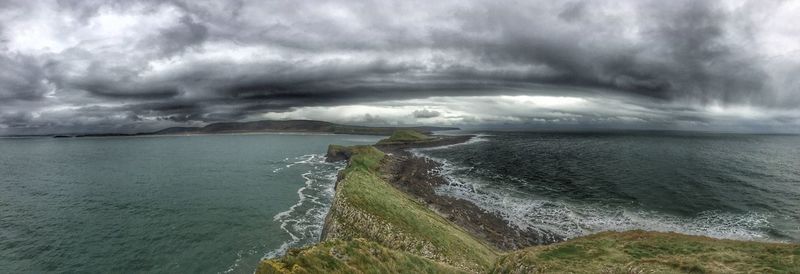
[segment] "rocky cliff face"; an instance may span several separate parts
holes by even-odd
[[[345,161],[350,159],[352,152],[349,148],[344,146],[331,144],[328,147],[326,154],[326,162],[332,162]]]

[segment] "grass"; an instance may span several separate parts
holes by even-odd
[[[534,247],[511,253],[498,259],[493,272],[498,273],[517,273],[521,272],[534,273],[566,272],[579,273],[800,273],[800,245],[725,240],[671,233],[636,231],[626,232],[604,232],[553,245]]]
[[[318,245],[288,252],[283,258],[262,261],[257,273],[455,273],[463,271],[474,273],[741,273],[800,273],[800,245],[726,240],[670,233],[636,231],[600,233],[549,246],[538,246],[503,254],[467,233],[383,180],[380,169],[384,153],[372,146],[333,147],[351,153],[350,161],[337,186],[334,202],[326,222],[328,239]]]
[[[434,138],[419,132],[412,130],[396,130],[390,137],[379,141],[378,144],[387,144],[404,143],[426,141]]]
[[[384,153],[372,146],[366,145],[357,146],[346,147],[343,149],[349,150],[352,155],[350,162],[344,172],[345,175],[355,171],[363,171],[371,173],[376,173],[380,167],[381,160],[385,157]]]
[[[384,247],[430,260],[439,264],[443,263],[464,271],[476,272],[489,270],[498,254],[495,249],[470,235],[386,182],[380,176],[380,168],[384,153],[372,146],[355,146],[346,148],[351,154],[348,165],[340,176],[344,179],[338,181],[334,202],[328,217],[326,239],[334,241],[348,241],[362,239],[379,244]],[[287,270],[291,265],[283,260],[266,260],[261,266],[279,266],[279,261]],[[353,266],[360,269],[369,269],[372,265]],[[304,260],[319,260],[312,257]],[[338,151],[344,148],[334,147]]]
[[[366,217],[358,218],[352,217],[358,214],[332,210],[332,215],[336,222],[344,226],[349,238],[363,237],[391,247],[453,264],[465,269],[480,270],[489,268],[497,254],[495,250],[447,221],[439,215],[409,197],[380,178],[380,163],[384,154],[370,145],[365,147],[356,147],[349,164],[343,173],[344,177],[337,188],[337,199],[346,200],[346,205],[336,206],[340,209],[345,208],[358,213],[365,213]],[[382,224],[385,226],[373,227],[376,223]]]
[[[464,271],[409,253],[389,249],[379,244],[362,239],[355,239],[350,241],[334,240],[325,242],[308,248],[290,251],[280,259],[263,261],[256,272],[260,274],[279,273],[399,273],[403,272],[410,273],[465,273]]]

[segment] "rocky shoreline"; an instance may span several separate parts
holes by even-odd
[[[442,141],[435,145],[426,143],[421,145],[410,144],[389,147],[383,146],[377,147],[387,153],[382,166],[383,179],[399,189],[413,197],[432,210],[443,216],[448,220],[489,243],[501,250],[514,250],[535,245],[557,242],[552,238],[532,230],[523,230],[511,224],[495,213],[489,212],[466,200],[437,194],[434,190],[440,186],[449,184],[447,180],[436,171],[441,170],[442,164],[428,158],[415,155],[407,150],[414,148],[424,148],[465,143],[475,136],[448,136]]]

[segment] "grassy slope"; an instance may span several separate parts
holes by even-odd
[[[336,272],[343,273],[428,272],[445,273],[457,271],[508,273],[562,272],[583,273],[734,273],[742,272],[769,273],[800,273],[800,245],[777,244],[723,240],[680,234],[636,231],[600,233],[549,246],[540,246],[498,255],[497,251],[476,239],[382,180],[378,169],[384,154],[371,146],[344,147],[352,154],[349,165],[343,172],[343,178],[337,186],[336,196],[327,223],[327,241],[312,247],[293,251],[281,258],[263,261],[259,268],[260,273],[289,272]]]
[[[379,141],[378,144],[383,144],[404,143],[424,141],[432,139],[433,138],[417,131],[411,130],[396,130],[390,137]]]
[[[376,242],[386,247],[426,258],[434,262],[445,263],[463,270],[484,271],[490,269],[497,255],[496,250],[448,222],[443,218],[396,189],[380,178],[378,169],[384,154],[371,146],[350,147],[352,155],[348,167],[342,172],[343,179],[338,182],[334,204],[329,215],[326,238],[343,240],[362,239]],[[287,260],[288,259],[269,260],[262,263],[262,269],[277,262]],[[312,267],[308,265],[301,265],[305,268]]]
[[[331,212],[332,221],[335,225],[329,237],[346,239],[365,238],[382,244],[388,247],[406,251],[466,269],[476,270],[485,269],[491,265],[496,255],[494,249],[476,239],[464,231],[452,225],[443,218],[415,201],[380,178],[378,170],[383,153],[371,146],[357,148],[344,172],[344,178],[337,187],[336,203]]]
[[[324,242],[309,248],[289,251],[285,256],[278,260],[269,260],[262,262],[256,273],[260,274],[275,273],[389,273],[409,272],[414,273],[465,273],[450,266],[439,263],[405,252],[392,250],[376,243],[360,239],[350,241],[334,240]]]
[[[611,273],[800,273],[800,245],[778,244],[714,239],[706,237],[685,235],[681,234],[638,231],[606,232],[574,239],[554,245],[534,247],[511,253],[498,259],[493,273],[534,273],[538,272]]]

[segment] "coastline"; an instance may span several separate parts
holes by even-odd
[[[458,198],[437,194],[435,188],[450,183],[436,171],[441,168],[442,164],[427,157],[415,155],[408,149],[425,148],[431,148],[461,144],[471,141],[476,136],[470,135],[449,137],[441,142],[417,144],[406,144],[398,146],[375,146],[387,154],[381,169],[384,179],[398,189],[413,197],[419,202],[479,238],[491,244],[499,250],[508,251],[536,245],[555,243],[559,240],[552,238],[532,230],[523,230],[512,225],[498,214],[486,211],[470,201]]]
[[[333,201],[325,218],[320,242],[314,245],[288,251],[281,257],[261,260],[256,273],[467,273],[703,273],[762,272],[800,273],[800,244],[770,243],[720,239],[669,232],[634,230],[619,232],[602,232],[561,241],[545,238],[529,231],[520,231],[498,216],[485,211],[469,201],[435,194],[434,189],[448,182],[435,171],[442,165],[430,159],[418,156],[406,150],[460,144],[475,136],[436,136],[395,132],[392,136],[375,144],[349,147],[330,145],[327,153],[328,161],[347,160],[347,167],[338,173]]]

